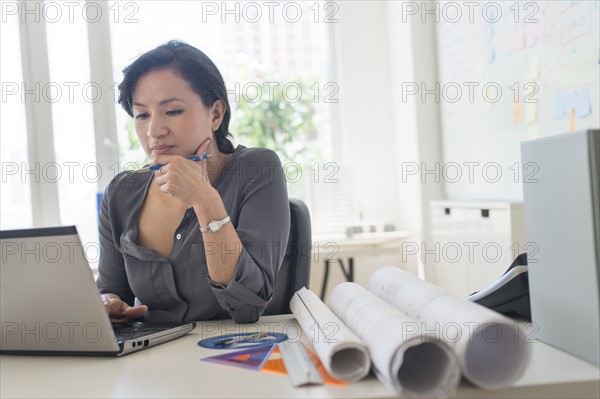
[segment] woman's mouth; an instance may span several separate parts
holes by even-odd
[[[157,155],[162,155],[167,154],[175,147],[171,145],[157,145],[159,146],[155,146],[151,147],[151,151]]]

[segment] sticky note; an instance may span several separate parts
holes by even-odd
[[[478,57],[476,60],[476,64],[475,66],[477,79],[481,81],[485,80],[486,74],[486,68],[484,59],[482,57]]]
[[[569,124],[570,128],[570,132],[575,132],[576,130],[575,111],[574,109],[570,108],[569,111],[569,116],[570,122]]]
[[[489,43],[489,41],[486,45],[485,59],[487,64],[490,64],[494,62],[495,58],[495,49],[493,43]]]
[[[575,97],[575,116],[578,118],[582,118],[591,114],[590,92],[590,88],[584,88],[577,91]]]
[[[531,123],[536,121],[537,120],[537,116],[538,104],[536,103],[527,103],[526,106],[526,117],[525,119],[527,123]]]
[[[513,122],[516,124],[521,122],[522,116],[522,105],[520,101],[518,101],[514,103],[513,114]]]
[[[527,82],[537,81],[539,79],[540,71],[539,57],[536,55],[529,57],[529,65],[526,77]]]
[[[564,99],[565,105],[567,109],[574,109],[576,105],[576,90],[570,90],[564,92]]]
[[[557,119],[556,120],[565,118],[566,114],[566,107],[564,95],[564,92],[556,92],[553,99],[553,109],[554,119]]]
[[[493,38],[494,34],[494,26],[491,22],[487,22],[485,25],[485,31],[486,39],[488,39]]]

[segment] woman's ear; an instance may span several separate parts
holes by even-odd
[[[220,126],[224,117],[225,111],[225,103],[221,100],[216,100],[212,106],[210,110],[211,128],[213,132],[217,130]]]

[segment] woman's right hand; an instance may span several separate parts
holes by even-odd
[[[101,298],[108,315],[112,322],[124,322],[131,318],[137,318],[142,316],[149,311],[147,305],[141,305],[132,307],[120,299],[120,297],[114,294],[102,294]]]

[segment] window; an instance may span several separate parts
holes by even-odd
[[[288,177],[290,195],[310,202],[315,163],[322,168],[324,159],[331,159],[330,103],[337,102],[337,86],[328,80],[328,24],[323,23],[329,2],[197,2],[183,1],[153,2],[113,1],[107,2],[14,2],[27,9],[26,26],[45,24],[45,31],[35,28],[32,40],[25,44],[25,49],[35,53],[39,49],[48,49],[48,65],[27,65],[41,76],[49,76],[49,82],[41,82],[43,99],[51,109],[52,123],[45,137],[52,137],[53,149],[38,145],[37,149],[43,153],[50,180],[57,180],[33,197],[29,185],[10,169],[14,163],[21,170],[27,166],[28,150],[35,138],[26,126],[25,107],[20,95],[11,95],[9,90],[23,82],[19,42],[8,38],[18,37],[20,15],[15,15],[2,22],[2,79],[3,85],[2,122],[2,228],[21,228],[44,224],[35,217],[36,203],[44,203],[44,190],[50,190],[58,201],[59,224],[76,224],[85,243],[97,242],[97,193],[103,190],[104,183],[98,183],[98,173],[114,174],[131,162],[138,166],[148,160],[138,145],[131,120],[115,101],[116,86],[122,77],[121,70],[140,54],[171,39],[180,39],[203,50],[217,65],[224,76],[233,110],[231,130],[237,143],[253,146],[262,144],[256,138],[273,124],[264,125],[253,131],[243,129],[246,117],[263,111],[253,106],[263,100],[272,103],[273,89],[279,93],[278,107],[288,107],[287,119],[279,127],[278,135],[270,147],[279,153]],[[98,115],[95,103],[99,96],[110,96],[114,104],[118,144],[105,140],[118,155],[119,165],[99,165],[96,161],[106,132],[95,131]],[[112,60],[114,83],[110,88],[97,85],[91,76],[89,56]],[[110,51],[96,43],[110,36]],[[31,117],[44,127],[43,121],[33,112]],[[96,18],[101,18],[110,28],[103,28]]]
[[[204,51],[215,63],[223,75],[228,90],[232,113],[230,128],[236,142],[249,146],[265,146],[278,151],[288,178],[288,188],[290,196],[302,199],[311,206],[312,191],[323,185],[323,181],[315,181],[315,167],[323,168],[323,160],[332,158],[329,105],[337,101],[337,84],[328,81],[328,24],[323,22],[327,5],[319,2],[203,2],[171,1],[167,2],[111,2],[111,34],[114,74],[117,83],[122,77],[122,70],[138,55],[172,39],[182,40]],[[121,108],[116,107],[121,167],[138,165],[147,161],[144,153],[138,146],[131,120]],[[272,109],[279,117],[265,120],[265,109]],[[319,229],[319,220],[314,220],[314,228]]]
[[[87,21],[74,12],[71,19],[63,17],[53,22],[49,9],[46,24],[49,72],[51,89],[43,91],[43,100],[51,102],[53,127],[55,170],[49,167],[48,177],[55,180],[58,190],[60,221],[61,225],[76,225],[84,245],[98,242],[98,237],[96,196],[98,189],[98,174],[104,172],[97,163],[95,146],[92,103],[100,100],[100,96],[105,95],[99,85],[91,81],[88,48]],[[96,252],[89,249],[87,256],[92,263],[97,260]],[[96,245],[89,245],[85,248],[91,248]],[[90,19],[93,11],[89,11]]]
[[[0,194],[0,229],[8,229],[28,227],[32,226],[31,192],[26,172],[28,156],[27,147],[27,132],[24,102],[22,98],[23,82],[18,20],[14,18],[9,18],[0,25],[0,46],[1,50],[0,63],[0,78],[2,86],[0,129],[0,155],[2,171],[2,178]]]

